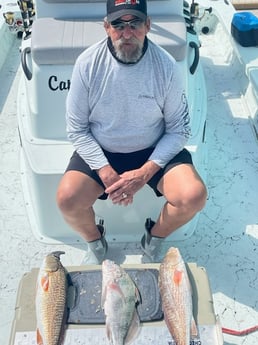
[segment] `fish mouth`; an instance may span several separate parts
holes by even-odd
[[[107,259],[103,261],[102,264],[103,268],[109,268],[114,266],[116,264],[112,261]]]
[[[63,251],[53,251],[55,252],[51,252],[48,256],[53,256],[59,259],[60,259],[60,256],[66,253]]]
[[[123,274],[121,270],[121,267],[113,261],[108,259],[107,259],[102,262],[102,267],[103,273],[111,274],[112,275],[112,279],[111,277],[108,277],[112,280],[120,278]]]
[[[61,263],[60,257],[63,253],[64,254],[66,253],[62,251],[54,251],[49,254],[44,258],[43,263],[44,270],[47,272],[53,272],[57,271],[60,267]]]

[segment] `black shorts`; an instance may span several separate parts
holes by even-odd
[[[140,168],[149,158],[154,149],[153,147],[146,149],[130,153],[111,153],[104,150],[103,151],[113,169],[119,174],[122,174],[123,172]],[[191,155],[189,151],[184,149],[176,155],[165,167],[161,169],[148,181],[148,185],[154,190],[157,196],[163,195],[157,190],[157,186],[160,180],[168,168],[181,164],[193,164]],[[96,171],[92,170],[76,151],[72,155],[66,171],[70,171],[72,170],[79,171],[91,177],[105,189],[105,187],[101,180],[97,174]],[[98,199],[107,199],[107,194],[103,193]]]

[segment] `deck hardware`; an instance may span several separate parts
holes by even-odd
[[[30,54],[31,52],[31,48],[29,47],[27,47],[22,51],[21,56],[21,62],[24,73],[27,79],[30,80],[32,79],[32,73],[29,69],[27,65],[27,61],[26,58],[27,54]]]
[[[191,74],[194,74],[197,68],[199,61],[199,47],[196,42],[192,41],[189,44],[190,47],[194,49],[194,52],[195,54],[193,62],[189,69]]]

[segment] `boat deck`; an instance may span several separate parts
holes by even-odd
[[[258,142],[248,117],[248,112],[241,93],[240,76],[237,62],[229,58],[224,44],[225,51],[218,37],[211,34],[202,38],[201,60],[203,64],[207,84],[208,106],[206,133],[206,141],[208,156],[206,171],[209,196],[205,209],[201,213],[196,231],[191,237],[183,241],[165,244],[164,253],[169,245],[178,246],[186,262],[195,262],[206,269],[209,277],[216,311],[220,318],[222,326],[237,331],[256,326],[258,318],[258,213],[257,201],[258,189],[257,185],[258,167]],[[1,87],[0,96],[0,225],[1,248],[0,255],[1,288],[0,303],[1,307],[0,324],[0,345],[7,345],[9,341],[18,285],[24,273],[41,265],[43,256],[54,250],[63,250],[67,253],[62,258],[63,264],[68,266],[79,265],[84,255],[83,246],[49,245],[38,242],[33,236],[27,216],[22,192],[19,159],[19,151],[20,145],[17,125],[16,106],[17,88],[21,71],[19,67],[20,58],[19,49],[20,42],[15,40],[4,66],[0,72]],[[141,263],[141,253],[139,244],[110,244],[109,257],[119,263]],[[224,334],[225,345],[257,345],[258,332],[254,332],[243,337]]]

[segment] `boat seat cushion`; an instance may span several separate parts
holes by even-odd
[[[61,20],[53,18],[40,18],[33,22],[31,45],[32,53],[32,57],[35,63],[39,65],[68,65],[73,64],[78,56],[82,51],[107,36],[104,28],[102,19],[80,20]],[[151,40],[160,45],[171,54],[179,61],[184,59],[186,52],[186,27],[184,17],[176,15],[170,15],[172,16],[152,17],[152,21],[151,30],[148,35]]]
[[[106,34],[103,25],[103,20],[92,20],[88,21],[80,20],[61,20],[53,18],[41,18],[34,21],[32,28],[32,32],[31,47],[33,60],[39,65],[45,65],[49,64],[58,65],[68,65],[73,64],[80,53],[89,46],[104,38]]]
[[[156,16],[151,17],[151,29],[147,36],[153,41],[161,46],[171,54],[177,61],[183,61],[186,55],[187,42],[186,39],[186,25],[184,17],[177,15],[171,15],[169,16],[164,16],[154,17]]]

